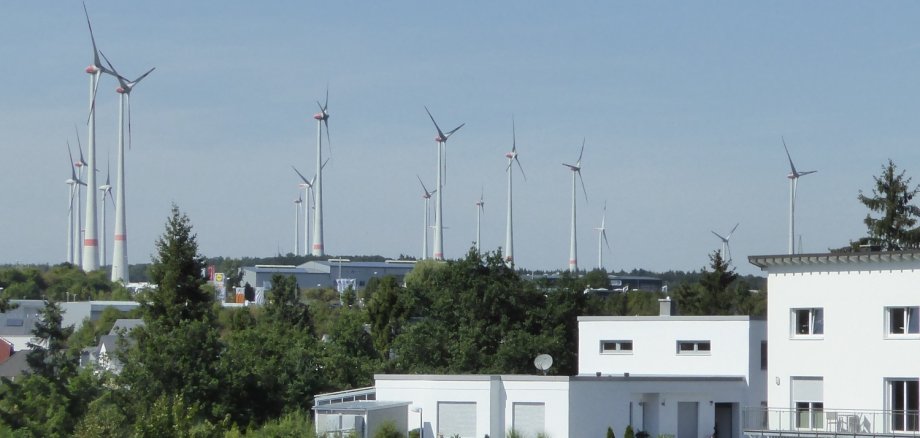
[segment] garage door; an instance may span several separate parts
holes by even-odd
[[[476,402],[438,402],[438,434],[442,436],[449,437],[458,435],[462,438],[476,438]]]

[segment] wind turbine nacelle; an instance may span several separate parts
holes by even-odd
[[[128,91],[123,87],[117,87],[115,91],[120,94],[124,94]]]
[[[447,140],[447,138],[439,135],[435,137],[435,141],[440,143],[442,142],[446,142]]]
[[[505,157],[509,159],[513,159],[515,156],[515,154],[511,152],[505,154]]]
[[[88,74],[94,74],[98,72],[99,70],[99,68],[98,67],[94,65],[89,65],[91,66],[86,67],[85,72]]]
[[[328,119],[328,114],[322,113],[317,113],[312,117],[316,120],[321,121]]]

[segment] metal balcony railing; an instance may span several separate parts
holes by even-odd
[[[843,436],[866,437],[884,436],[889,437],[920,437],[920,417],[917,410],[899,411],[859,410],[832,410],[816,409],[802,410],[783,408],[761,408],[745,408],[742,417],[742,428],[747,438],[814,437],[828,437]]]

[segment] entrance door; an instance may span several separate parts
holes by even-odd
[[[698,435],[698,402],[678,402],[678,429],[677,438],[700,438]]]
[[[718,434],[718,438],[734,438],[735,428],[733,424],[733,403],[715,403],[715,426]]]

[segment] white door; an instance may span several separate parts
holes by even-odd
[[[678,402],[678,429],[677,438],[700,438],[698,435],[698,402]]]

